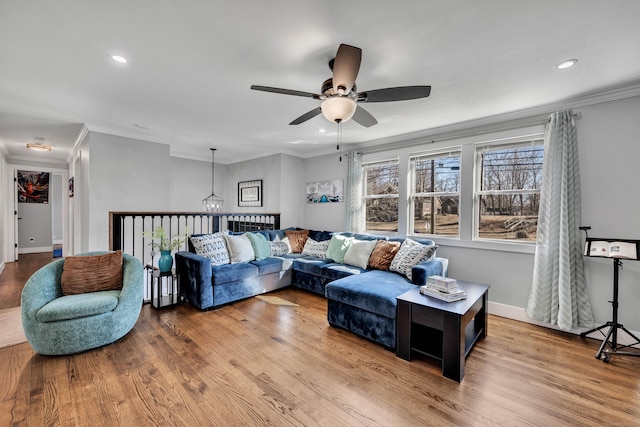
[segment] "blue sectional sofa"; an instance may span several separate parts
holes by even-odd
[[[429,259],[411,267],[411,280],[401,274],[391,271],[357,267],[325,257],[313,256],[303,253],[289,253],[278,256],[269,256],[265,259],[212,266],[211,259],[196,254],[192,244],[188,251],[176,252],[176,266],[182,298],[202,310],[213,309],[235,301],[289,286],[294,286],[326,297],[328,301],[328,321],[331,326],[343,328],[394,350],[396,342],[396,297],[415,286],[424,284],[428,275],[447,275],[448,260],[434,255]],[[309,230],[308,238],[315,242],[328,242],[334,234],[362,241],[378,240],[404,242],[405,238],[331,232]],[[284,240],[287,230],[258,231],[270,242]],[[435,245],[432,240],[411,237],[410,239],[422,245]]]

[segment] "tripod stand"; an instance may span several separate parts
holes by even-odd
[[[582,338],[598,330],[604,337],[603,341],[598,351],[595,355],[596,359],[601,359],[607,364],[613,354],[633,356],[640,356],[640,352],[620,351],[638,344],[640,344],[640,339],[628,330],[621,324],[618,323],[618,281],[619,269],[623,263],[619,258],[614,258],[613,295],[613,300],[611,301],[613,308],[612,320],[600,326],[580,334]],[[623,331],[636,341],[627,345],[619,346],[617,341],[619,329]],[[601,330],[608,327],[608,331],[605,335]],[[604,349],[608,346],[611,348]]]

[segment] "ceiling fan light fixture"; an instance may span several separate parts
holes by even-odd
[[[345,122],[352,118],[356,110],[357,106],[356,102],[351,98],[344,96],[337,96],[335,97],[327,98],[322,102],[320,107],[325,118],[332,122]]]

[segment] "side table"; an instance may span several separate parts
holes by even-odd
[[[487,327],[488,285],[474,283],[458,280],[458,286],[466,292],[467,298],[459,301],[445,302],[438,299],[422,295],[417,287],[397,297],[397,333],[396,356],[411,361],[411,356],[416,353],[441,360],[443,375],[458,382],[463,381],[465,366],[465,358],[477,341],[486,337]]]
[[[175,268],[168,272],[161,272],[157,269],[153,269],[151,275],[151,303],[153,307],[157,309],[174,306],[180,303],[179,290],[179,280],[178,282]]]

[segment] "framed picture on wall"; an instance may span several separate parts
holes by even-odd
[[[238,183],[238,207],[259,207],[263,206],[262,187],[262,180],[254,180],[252,181],[246,181]]]

